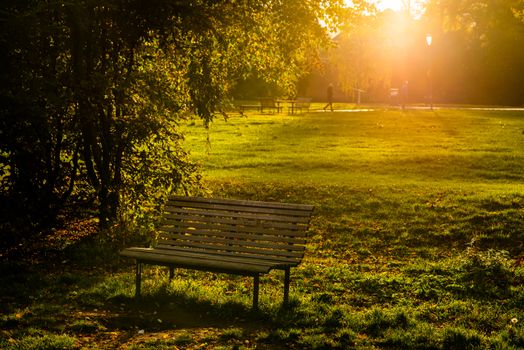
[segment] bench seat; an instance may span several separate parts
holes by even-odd
[[[223,255],[183,251],[177,251],[170,249],[141,248],[135,247],[129,248],[122,252],[123,256],[139,259],[146,263],[148,262],[155,263],[164,263],[168,266],[173,266],[204,270],[213,269],[217,271],[228,273],[236,272],[240,274],[245,273],[249,275],[252,273],[268,273],[271,269],[278,268],[279,265],[272,261]]]

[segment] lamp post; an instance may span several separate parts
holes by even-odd
[[[426,36],[426,41],[428,48],[428,74],[427,72],[429,83],[429,91],[430,107],[432,111],[433,109],[433,92],[432,71],[432,60],[431,45],[433,40],[432,35],[428,33]]]

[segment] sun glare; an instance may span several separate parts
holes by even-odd
[[[375,3],[377,7],[379,10],[383,10],[390,9],[394,11],[400,11],[402,8],[402,0],[376,0]]]
[[[380,11],[388,10],[389,9],[398,12],[402,10],[405,2],[407,1],[405,0],[368,0],[368,2],[373,3],[377,8]],[[353,6],[353,4],[352,0],[345,0],[346,5],[349,6]]]

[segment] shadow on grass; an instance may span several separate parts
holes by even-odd
[[[106,308],[109,313],[105,318],[105,326],[111,329],[143,329],[149,331],[160,331],[170,329],[212,328],[223,329],[235,327],[250,329],[257,328],[270,325],[270,321],[265,312],[254,310],[249,306],[232,300],[217,304],[207,300],[185,295],[181,292],[168,292],[166,286],[148,294],[143,295],[138,299],[132,297],[120,295],[109,299],[106,304]]]
[[[63,334],[69,337],[65,340],[104,348],[111,344],[135,344],[156,341],[163,343],[165,335],[174,345],[182,346],[185,341],[192,344],[206,338],[206,331],[214,344],[228,344],[257,338],[258,333],[272,328],[270,317],[263,311],[253,311],[250,304],[236,301],[233,296],[226,296],[232,300],[214,302],[203,297],[194,297],[181,291],[173,291],[166,282],[147,290],[139,300],[134,299],[133,274],[109,271],[103,266],[95,265],[89,268],[69,265],[65,266],[49,264],[32,265],[25,262],[1,262],[0,308],[0,349],[2,344],[55,341],[62,340],[53,338]]]

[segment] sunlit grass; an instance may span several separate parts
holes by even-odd
[[[282,115],[250,116],[246,118],[233,117],[227,123],[217,119],[208,132],[203,132],[198,123],[188,129],[189,133],[188,141],[193,154],[205,164],[205,169],[210,178],[230,178],[266,181],[289,181],[307,183],[386,185],[438,183],[462,183],[467,186],[477,184],[502,185],[523,179],[522,159],[524,146],[523,123],[515,115],[485,112],[480,114],[455,111],[423,112],[376,111],[360,113],[314,113],[295,116]]]
[[[360,113],[314,113],[291,116],[285,114],[265,115],[253,114],[246,118],[233,117],[226,122],[218,119],[207,132],[196,123],[188,127],[189,136],[187,142],[195,157],[202,162],[207,180],[215,196],[310,203],[316,205],[316,215],[312,223],[312,234],[305,262],[295,271],[293,294],[296,305],[295,311],[276,322],[284,322],[283,328],[268,335],[267,340],[313,348],[369,347],[437,349],[460,348],[512,348],[523,342],[521,330],[509,327],[508,320],[520,313],[518,305],[523,301],[522,269],[512,264],[521,251],[524,204],[523,170],[524,162],[524,114],[516,112],[462,111],[451,110],[427,111],[380,111]],[[262,298],[262,309],[272,315],[278,306]]]
[[[283,276],[280,270],[261,277],[259,313],[251,310],[253,283],[251,278],[179,269],[170,283],[166,268],[146,266],[143,275],[141,301],[135,301],[133,265],[121,261],[119,270],[109,266],[97,272],[56,271],[47,275],[28,269],[21,279],[17,269],[6,266],[0,290],[17,302],[8,305],[0,319],[0,347],[8,349],[41,348],[41,343],[60,348],[106,348],[106,344],[124,344],[131,349],[209,348],[364,349],[518,349],[524,347],[524,268],[516,262],[522,254],[524,215],[523,167],[524,163],[524,115],[515,112],[411,111],[389,111],[262,115],[250,112],[247,117],[232,115],[228,121],[216,120],[207,131],[197,120],[187,126],[187,146],[202,165],[211,196],[314,204],[315,210],[304,262],[291,272],[290,308],[282,309]],[[70,260],[85,267],[109,254],[106,248],[88,244],[71,251]]]

